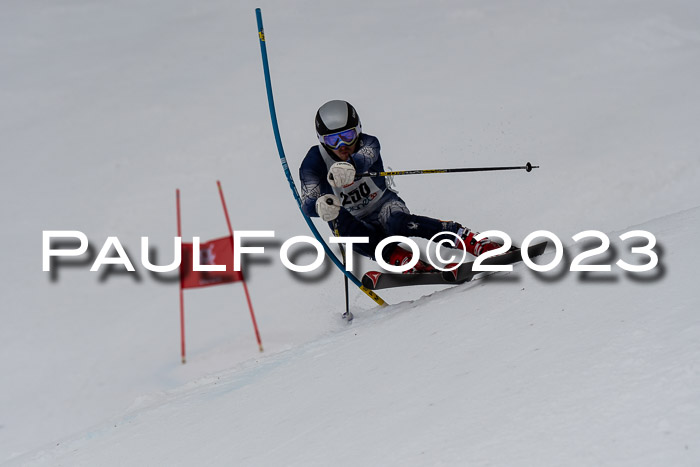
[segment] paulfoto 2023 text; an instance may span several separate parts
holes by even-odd
[[[538,272],[546,272],[555,269],[562,262],[564,247],[558,236],[548,230],[538,230],[526,236],[521,245],[522,259],[529,268]],[[320,267],[325,259],[324,246],[316,238],[309,236],[295,236],[286,240],[280,248],[279,257],[285,267],[295,272],[311,272]],[[420,257],[420,248],[412,239],[401,236],[391,236],[380,242],[375,249],[376,262],[385,270],[391,272],[404,272],[414,267]],[[45,230],[43,234],[42,251],[43,271],[51,271],[51,258],[81,256],[86,254],[89,243],[86,235],[79,231],[59,231]],[[643,246],[631,247],[630,252],[647,260],[642,264],[631,264],[619,259],[615,264],[621,269],[631,272],[644,272],[652,270],[657,266],[659,259],[655,251],[656,237],[648,231],[634,230],[618,236],[623,241],[640,237],[647,243]],[[613,270],[610,264],[580,264],[585,260],[605,253],[610,247],[610,239],[605,233],[594,230],[586,230],[571,237],[576,242],[589,238],[600,239],[600,246],[581,252],[572,261],[569,270],[576,272],[603,272]],[[103,265],[122,265],[129,271],[135,271],[133,264],[117,237],[111,235],[105,241],[89,271],[98,272]],[[253,247],[241,245],[243,239],[275,238],[275,232],[270,230],[255,231],[235,231],[233,237],[233,271],[240,271],[242,255],[265,254],[265,249],[261,246]],[[494,265],[482,264],[485,259],[507,252],[513,244],[509,235],[502,231],[490,230],[477,235],[476,240],[486,237],[502,239],[503,247],[483,254],[474,260],[473,271],[512,271],[512,265]],[[173,237],[173,261],[167,265],[153,265],[148,257],[149,245],[148,237],[141,237],[141,264],[149,271],[160,273],[170,272],[179,269],[182,259],[182,237]],[[452,255],[446,258],[442,256],[439,246],[461,240],[455,236],[455,240],[442,239],[436,242],[435,253],[437,263],[432,257],[429,249],[427,259],[434,268],[443,271],[454,269],[468,259],[465,251],[450,249]],[[408,245],[413,252],[413,258],[409,263],[399,266],[387,264],[382,258],[382,251],[388,244],[398,242]],[[527,256],[527,247],[540,238],[547,239],[554,247],[554,257],[548,264],[536,264]],[[298,265],[291,262],[288,253],[290,248],[299,243],[313,246],[317,253],[315,260],[309,265]],[[353,244],[369,243],[368,237],[328,237],[328,244],[343,244],[348,252],[346,270],[353,271]],[[226,271],[226,266],[219,264],[201,264],[200,236],[193,238],[193,271]],[[79,240],[78,248],[51,248],[54,239]],[[107,256],[113,248],[118,256]],[[461,258],[457,258],[455,251],[461,251]]]

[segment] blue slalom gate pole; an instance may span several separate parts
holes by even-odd
[[[327,255],[342,272],[352,282],[374,301],[381,306],[387,306],[384,300],[371,290],[363,286],[360,280],[347,270],[332,251],[326,242],[325,242],[310,218],[303,212],[301,199],[290,171],[283,148],[274,104],[266,45],[261,10],[260,8],[256,8],[256,14],[259,40],[261,51],[269,108],[275,139],[281,163],[286,177],[298,206],[307,224],[315,237],[322,245]]]

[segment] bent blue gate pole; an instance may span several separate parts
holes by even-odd
[[[311,219],[303,212],[301,199],[290,171],[288,165],[282,144],[278,124],[273,97],[267,52],[261,12],[261,8],[256,8],[256,14],[260,46],[270,114],[276,143],[281,163],[286,177],[298,206],[305,220],[312,232],[314,236],[322,245],[327,255],[342,272],[351,281],[375,302],[381,306],[387,305],[378,295],[371,290],[364,287],[358,278],[348,271],[344,267],[321,236]]]

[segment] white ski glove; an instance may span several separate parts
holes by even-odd
[[[347,162],[336,162],[330,167],[327,179],[331,186],[340,188],[352,184],[355,180],[356,171],[353,165]]]
[[[339,198],[332,194],[327,194],[318,198],[315,205],[317,213],[324,222],[329,222],[337,218],[341,206]]]

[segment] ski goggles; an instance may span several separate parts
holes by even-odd
[[[319,138],[321,142],[332,149],[337,149],[342,146],[349,146],[353,144],[358,137],[358,132],[357,128],[352,128],[340,132],[327,135],[320,136]]]

